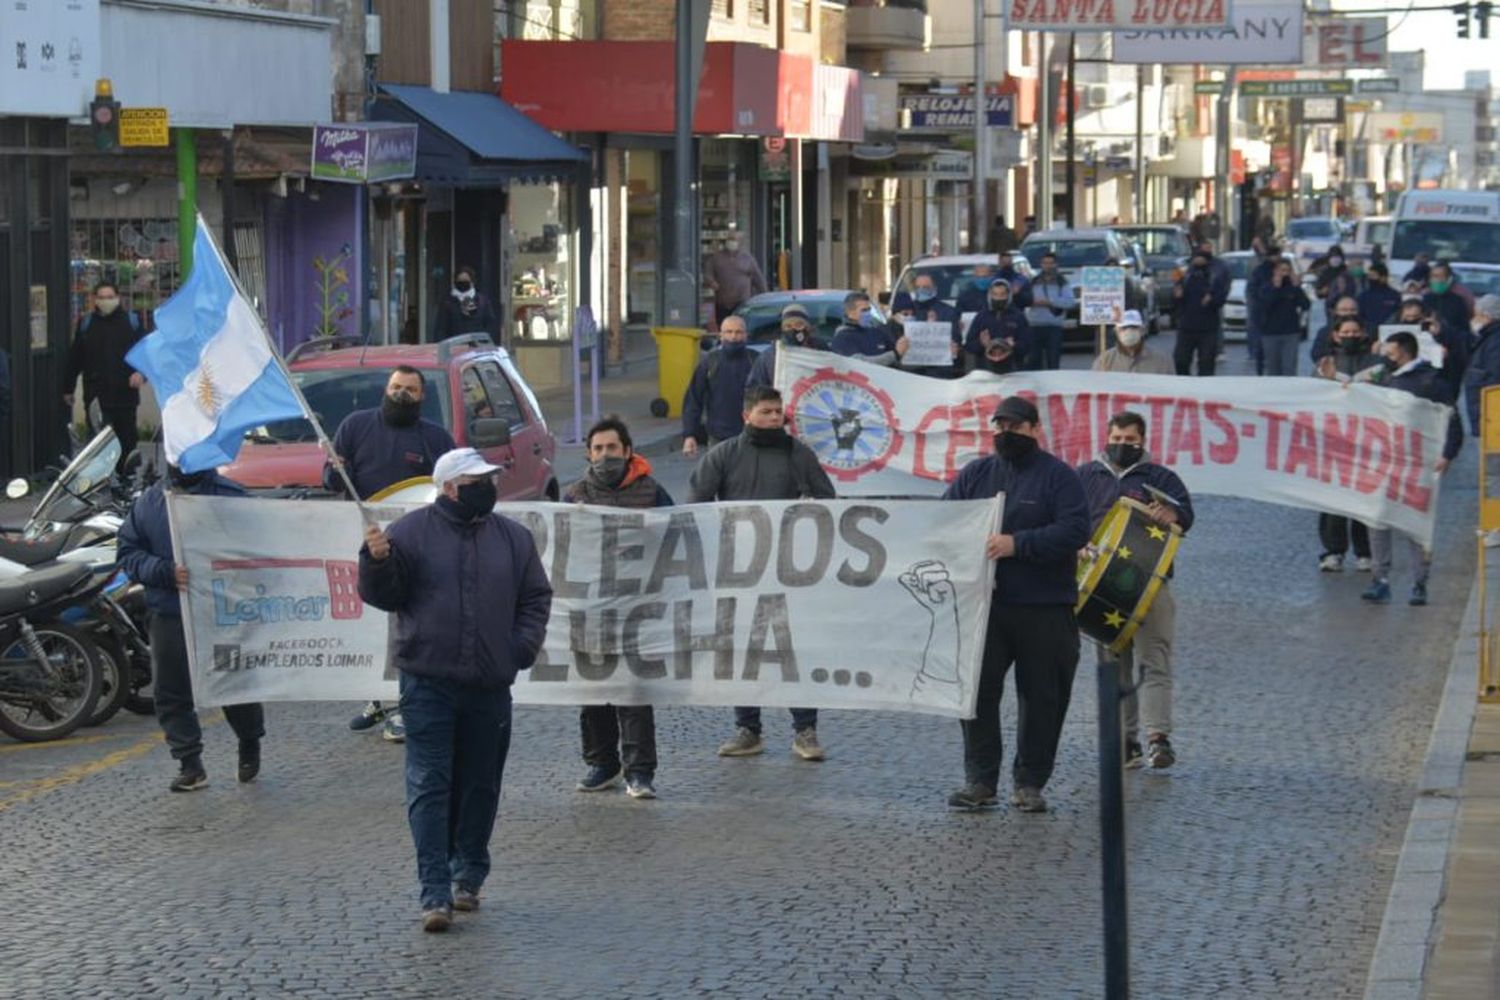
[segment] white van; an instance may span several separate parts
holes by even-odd
[[[1500,264],[1500,191],[1419,190],[1403,193],[1397,203],[1387,256],[1393,281],[1398,282],[1410,268],[1417,253],[1427,253],[1429,261],[1446,260],[1456,262]]]

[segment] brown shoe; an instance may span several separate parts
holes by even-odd
[[[1017,786],[1013,791],[1011,798],[1011,803],[1019,812],[1036,813],[1042,813],[1047,811],[1047,804],[1039,789],[1027,786]]]

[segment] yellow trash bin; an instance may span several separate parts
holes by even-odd
[[[659,418],[680,416],[683,399],[702,353],[700,344],[705,331],[694,328],[658,327],[651,330],[658,346],[659,390],[660,396],[650,404],[651,414]]]

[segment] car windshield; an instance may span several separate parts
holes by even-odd
[[[341,422],[354,411],[380,406],[390,374],[387,369],[366,368],[294,370],[292,376],[328,435],[332,436]],[[246,436],[250,442],[265,444],[312,442],[318,440],[310,422],[300,417],[276,422],[252,429]],[[448,395],[445,391],[446,373],[443,369],[423,369],[424,389],[422,417],[451,430]]]
[[[1287,232],[1293,238],[1310,238],[1314,239],[1323,238],[1336,238],[1340,235],[1338,226],[1329,219],[1296,219],[1289,222]]]
[[[1488,223],[1406,219],[1395,222],[1390,258],[1400,260],[1412,260],[1417,253],[1427,253],[1430,260],[1448,260],[1476,263],[1500,263],[1500,224]]]
[[[1141,245],[1145,253],[1150,256],[1186,256],[1189,252],[1189,245],[1185,234],[1176,229],[1143,229],[1124,231],[1127,236]]]
[[[1367,223],[1366,234],[1368,242],[1377,244],[1384,243],[1390,236],[1393,224],[1389,221]]]
[[[1058,267],[1066,270],[1087,266],[1098,266],[1108,264],[1111,255],[1109,245],[1103,240],[1044,240],[1028,241],[1022,248],[1022,252],[1034,267],[1040,268],[1041,257],[1049,250],[1056,255]]]
[[[1460,283],[1477,297],[1489,294],[1500,294],[1500,270],[1476,269],[1471,269],[1455,266],[1454,271]]]

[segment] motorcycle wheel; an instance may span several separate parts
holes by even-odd
[[[21,741],[40,742],[61,739],[89,718],[99,699],[102,671],[92,638],[78,628],[59,622],[45,622],[33,626],[34,633],[49,661],[59,672],[65,690],[58,692],[60,697],[46,699],[40,706],[35,703],[0,702],[0,730]],[[0,653],[0,662],[6,659],[29,659],[29,654],[18,639]]]
[[[152,717],[155,713],[154,702],[154,678],[149,658],[144,658],[144,663],[139,659],[132,658],[129,681],[129,690],[124,702],[124,708],[134,714]]]
[[[95,649],[101,668],[101,691],[95,709],[83,725],[89,727],[101,725],[119,712],[131,694],[129,662],[117,640],[112,635],[106,636],[96,636]]]

